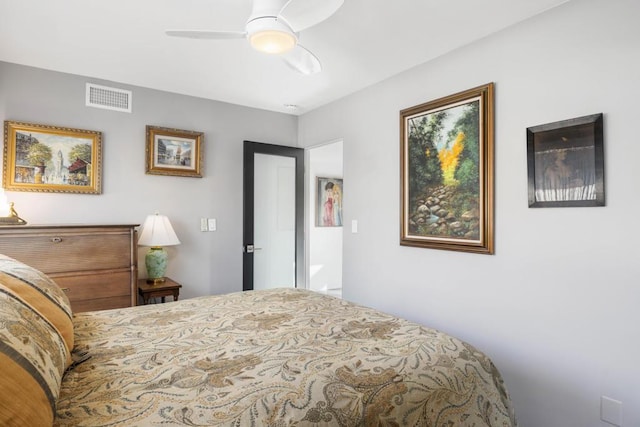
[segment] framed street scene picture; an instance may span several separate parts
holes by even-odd
[[[167,175],[202,178],[202,170],[201,172],[203,133],[194,131],[166,128],[154,126],[146,126],[146,174]]]
[[[10,121],[5,121],[4,138],[3,187],[8,190],[19,191],[95,194],[101,194],[102,132],[63,127]]]

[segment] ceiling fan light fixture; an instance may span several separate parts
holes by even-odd
[[[269,54],[281,54],[289,51],[294,48],[297,42],[296,38],[290,33],[274,30],[265,30],[252,34],[249,38],[250,43],[253,48],[261,52]]]
[[[299,43],[299,32],[318,24],[333,15],[343,4],[345,0],[252,0],[252,12],[245,25],[244,31],[170,30],[165,31],[168,36],[220,40],[245,38],[255,50],[272,55],[277,55],[292,69],[304,75],[310,75],[318,73],[323,69],[319,59],[314,54]]]
[[[253,48],[261,52],[269,54],[281,54],[292,50],[296,45],[298,41],[297,36],[287,24],[280,20],[274,17],[262,17],[254,19],[247,23],[247,30],[249,42]]]

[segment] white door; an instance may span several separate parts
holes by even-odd
[[[254,159],[254,289],[264,289],[280,287],[295,287],[296,282],[295,269],[295,158],[256,153]]]

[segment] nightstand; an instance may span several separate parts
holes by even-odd
[[[148,303],[151,298],[161,297],[164,304],[166,296],[173,296],[173,300],[177,301],[179,296],[179,292],[182,285],[169,278],[165,277],[165,281],[155,284],[146,283],[146,279],[138,279],[138,293],[142,300],[144,305],[148,304]]]

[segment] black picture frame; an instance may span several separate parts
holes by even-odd
[[[605,206],[603,127],[603,114],[600,113],[527,128],[528,203],[530,208],[553,207],[590,207]]]

